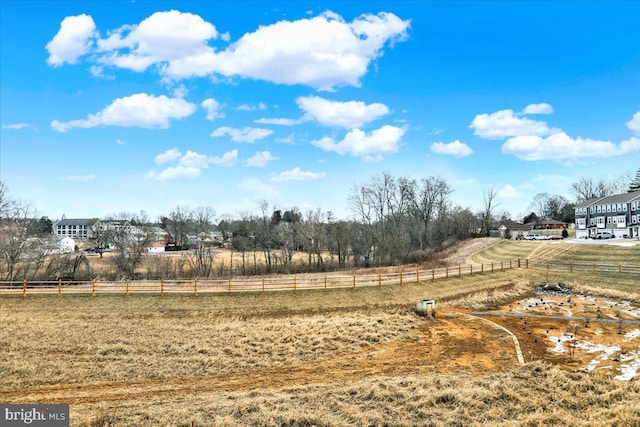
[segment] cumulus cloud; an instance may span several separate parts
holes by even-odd
[[[256,123],[261,124],[265,124],[285,126],[292,126],[297,125],[303,122],[305,120],[299,119],[277,118],[261,118],[254,121]]]
[[[452,155],[456,157],[465,157],[470,155],[474,152],[469,146],[463,143],[458,140],[450,143],[437,142],[432,144],[430,148],[433,153],[441,154]]]
[[[266,110],[267,106],[263,103],[261,102],[257,105],[255,105],[243,104],[237,107],[236,109],[240,111],[249,111],[262,110]]]
[[[640,151],[640,138],[632,138],[617,145],[608,141],[601,141],[584,138],[572,138],[563,132],[558,132],[543,138],[544,137],[533,135],[519,136],[508,139],[502,146],[502,152],[506,154],[512,154],[523,160],[531,161],[544,160],[560,160],[591,157],[611,157]]]
[[[62,66],[65,62],[71,64],[75,64],[81,56],[89,52],[92,48],[97,36],[96,27],[92,18],[84,14],[76,16],[69,16],[63,19],[58,32],[46,46],[49,56],[46,62],[52,67]]]
[[[469,127],[474,129],[474,134],[480,137],[488,139],[501,139],[511,137],[536,135],[537,136],[548,135],[558,130],[549,128],[545,122],[532,120],[527,118],[520,117],[512,110],[508,109],[489,114],[481,114],[476,116]]]
[[[274,132],[268,129],[246,127],[242,129],[238,129],[229,127],[221,127],[211,132],[210,137],[222,137],[226,135],[230,136],[232,141],[242,143],[244,142],[249,143],[253,143],[256,141],[267,137]]]
[[[553,113],[553,109],[551,105],[546,103],[541,103],[537,104],[531,104],[526,106],[523,111],[524,114],[551,114]]]
[[[95,114],[90,114],[87,119],[73,120],[66,122],[55,120],[51,123],[51,127],[57,131],[64,132],[72,128],[90,128],[100,126],[138,127],[150,129],[165,129],[170,127],[170,119],[178,120],[187,117],[195,112],[197,106],[182,99],[176,98],[169,98],[164,95],[159,96],[149,95],[145,93],[139,93],[130,96],[117,99],[101,111]]]
[[[270,161],[278,160],[278,157],[274,157],[269,151],[263,151],[261,152],[256,152],[253,156],[246,160],[246,164],[249,166],[258,167],[263,167]]]
[[[341,102],[328,100],[317,96],[310,96],[308,97],[299,97],[296,101],[298,105],[305,113],[305,118],[309,120],[313,120],[325,126],[336,127],[341,127],[347,129],[359,128],[370,122],[390,113],[386,105],[380,103],[366,104],[360,101],[355,101]]]
[[[182,154],[181,154],[180,150],[176,148],[172,148],[160,154],[155,157],[155,163],[159,165],[176,161],[180,158]]]
[[[99,40],[97,52],[99,56],[99,62],[108,65],[140,72],[155,64],[171,63],[172,61],[196,58],[202,55],[213,54],[214,50],[208,44],[209,40],[218,38],[218,33],[215,26],[205,21],[198,15],[173,10],[162,12],[156,12],[136,25],[125,25],[111,32],[108,38]]]
[[[89,53],[88,58],[100,65],[143,71],[152,66],[165,78],[173,80],[216,75],[256,79],[289,85],[302,84],[322,90],[332,90],[337,86],[359,86],[371,63],[382,55],[385,48],[406,39],[410,21],[401,19],[392,13],[364,14],[349,22],[333,12],[326,12],[318,16],[291,21],[284,20],[268,25],[261,26],[253,32],[248,32],[233,43],[228,32],[220,35],[214,25],[193,14],[174,10],[155,13],[137,24],[125,25],[110,32],[107,38],[97,40],[97,46],[90,50],[95,25],[90,16],[66,17],[60,31],[46,47],[50,52],[49,64],[75,63],[80,56]],[[217,39],[222,46],[211,45]],[[82,17],[82,25],[77,22]]]
[[[626,123],[627,127],[631,130],[640,135],[640,111],[636,113],[635,113],[631,120],[627,122]]]
[[[523,197],[527,193],[523,193],[519,191],[514,187],[511,185],[507,184],[499,188],[497,193],[498,197],[506,199],[519,199]]]
[[[269,180],[276,182],[295,181],[305,181],[316,180],[324,178],[326,175],[324,172],[318,173],[306,171],[302,171],[299,167],[293,169],[288,171],[284,171],[278,174],[273,174]]]
[[[376,161],[381,160],[383,154],[389,154],[397,152],[400,141],[405,132],[404,128],[395,127],[390,125],[386,125],[381,128],[373,131],[369,134],[357,129],[348,132],[344,139],[338,142],[328,137],[312,141],[311,144],[325,151],[333,151],[341,155],[350,154],[355,157],[360,157],[367,161]]]
[[[218,118],[224,118],[225,114],[220,112],[221,104],[213,98],[210,98],[205,100],[201,103],[202,107],[207,111],[207,117],[206,115],[207,120],[211,120],[212,121]]]
[[[200,176],[202,170],[208,169],[210,164],[226,167],[234,166],[237,161],[237,150],[233,150],[220,157],[212,157],[189,150],[184,155],[176,148],[172,148],[156,156],[155,159],[156,164],[161,165],[168,163],[178,162],[177,164],[166,168],[159,172],[153,170],[146,175],[152,179],[161,180],[165,180],[181,178],[194,178]]]
[[[212,157],[210,160],[211,163],[222,167],[232,167],[237,163],[238,159],[238,151],[239,150],[235,149],[225,153],[220,157]]]
[[[15,130],[26,129],[38,130],[37,128],[29,124],[25,123],[15,123],[17,124],[12,124],[2,125],[2,128],[5,129]]]

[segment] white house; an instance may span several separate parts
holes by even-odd
[[[62,239],[58,240],[58,249],[59,253],[72,253],[75,251],[76,243],[74,239],[70,237],[66,236],[68,237],[63,237]]]

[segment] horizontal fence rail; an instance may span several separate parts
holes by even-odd
[[[601,273],[611,273],[635,275],[640,275],[640,265],[607,264],[602,264],[582,262],[570,262],[548,261],[528,261],[529,266],[533,268],[545,269],[553,271],[576,272]]]
[[[197,294],[253,292],[290,291],[317,289],[330,289],[392,286],[415,283],[438,279],[501,271],[528,266],[528,260],[515,259],[511,260],[479,264],[464,264],[448,267],[428,269],[404,269],[400,272],[388,273],[354,273],[346,276],[344,272],[336,273],[318,274],[314,273],[249,277],[238,277],[211,279],[169,280],[81,281],[28,281],[0,282],[0,295],[21,294],[25,297],[30,294],[89,294],[93,296],[100,294],[155,294],[160,295],[176,293],[199,295]]]

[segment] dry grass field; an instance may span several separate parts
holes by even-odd
[[[625,381],[615,378],[627,355],[640,350],[640,340],[633,331],[640,325],[626,324],[621,332],[617,323],[580,325],[579,337],[621,347],[615,367],[606,367],[603,359],[595,369],[584,369],[590,355],[588,348],[570,354],[554,351],[550,327],[562,334],[576,330],[577,324],[560,320],[471,315],[473,310],[507,311],[536,296],[534,286],[545,281],[563,281],[576,295],[572,314],[594,316],[593,297],[604,316],[634,320],[635,310],[626,314],[605,304],[626,301],[634,309],[640,306],[639,278],[626,275],[554,272],[525,268],[390,287],[226,295],[97,295],[53,295],[7,296],[0,298],[0,350],[0,401],[14,403],[70,403],[73,426],[512,426],[640,426],[640,377]],[[548,242],[511,242],[462,250],[456,258],[495,260],[521,257],[570,256],[589,258],[577,248],[559,250]],[[435,298],[439,304],[434,320],[414,314],[416,299]],[[519,362],[512,334],[516,336],[525,364]],[[556,298],[553,314],[567,314]],[[638,256],[634,248],[622,248],[631,257]],[[597,251],[592,245],[583,251]]]

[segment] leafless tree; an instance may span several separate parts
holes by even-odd
[[[489,186],[484,190],[483,195],[483,210],[481,214],[482,220],[482,234],[489,237],[493,218],[493,212],[495,208],[500,205],[496,201],[498,191],[494,186]]]

